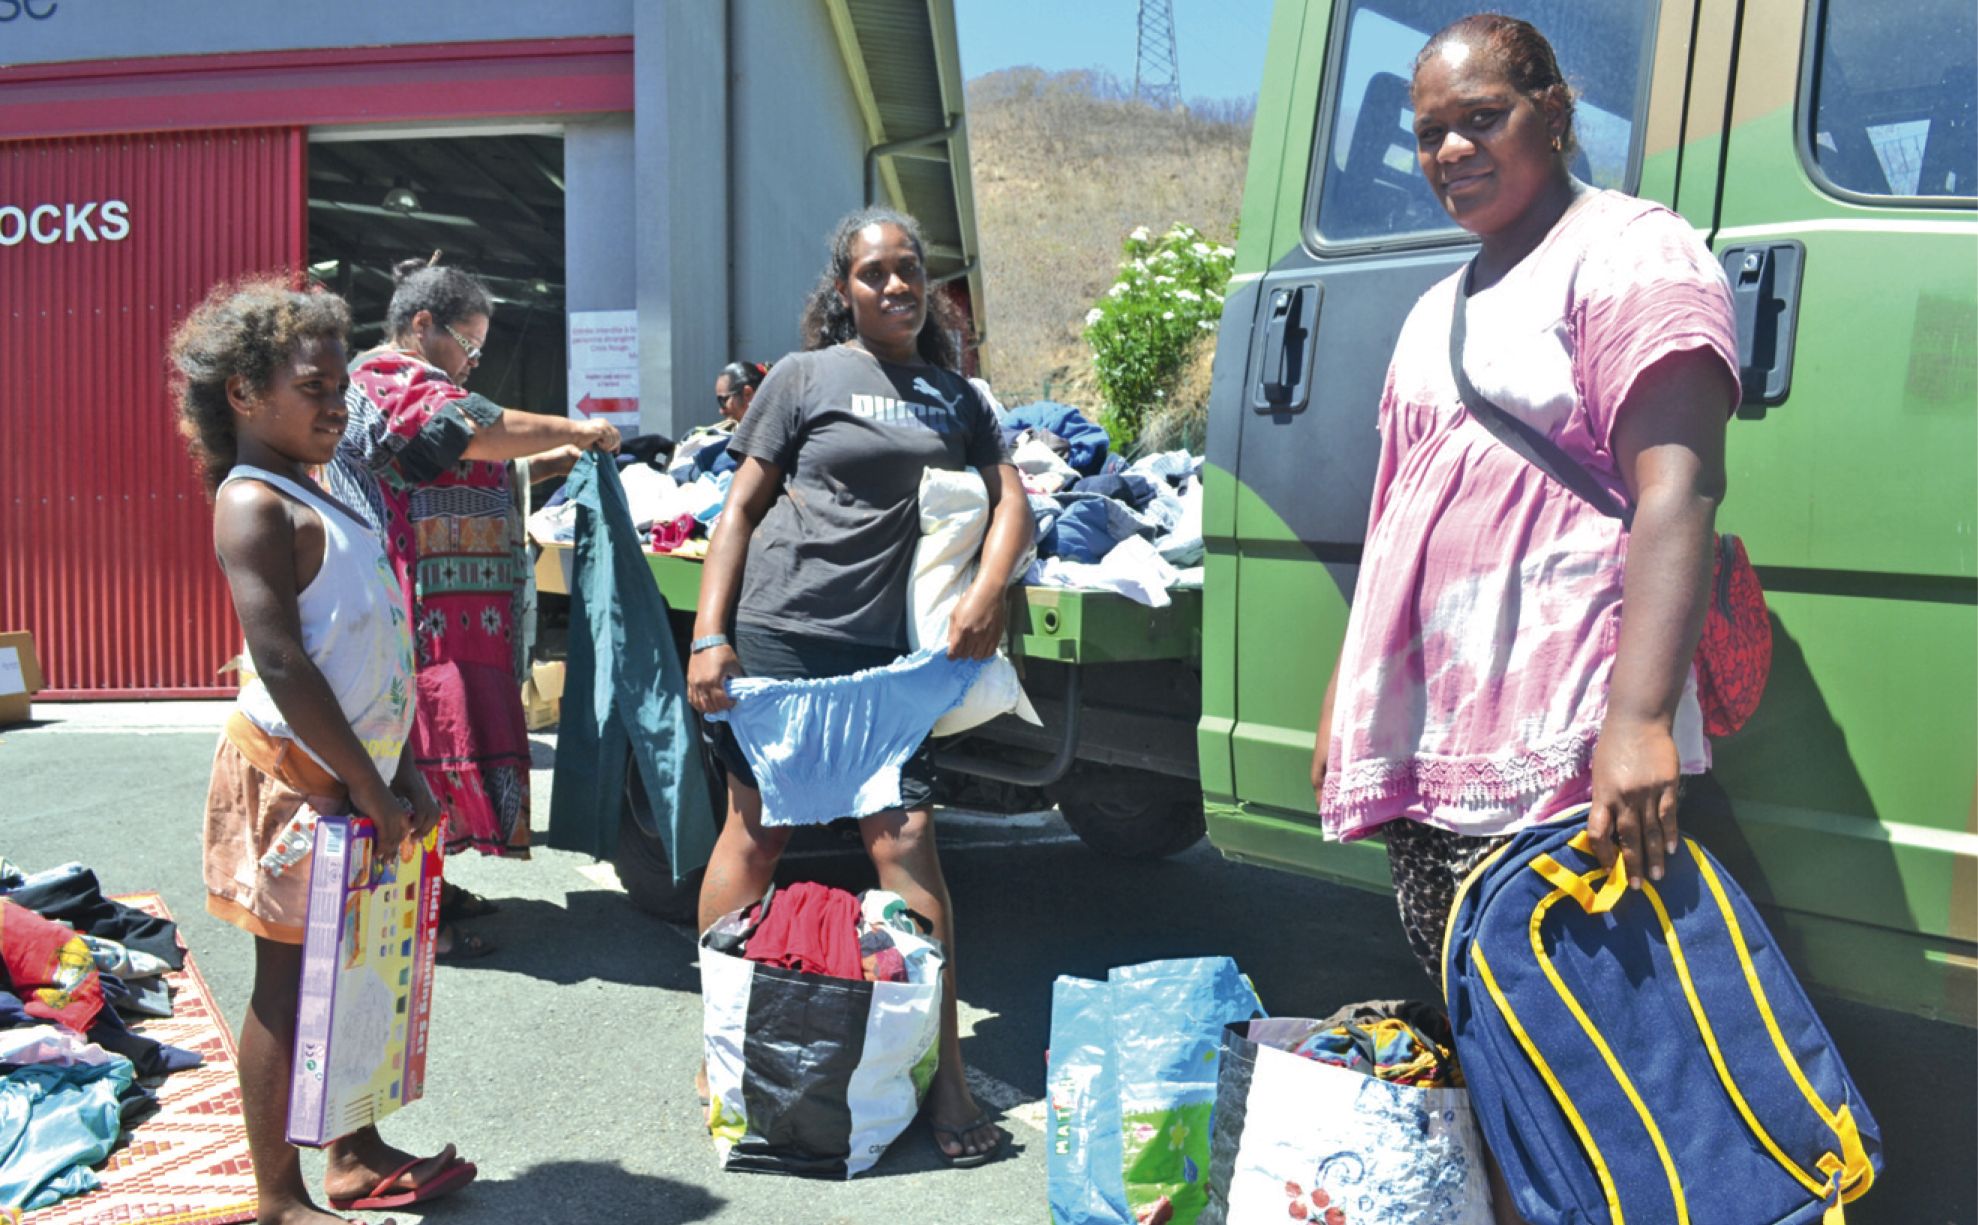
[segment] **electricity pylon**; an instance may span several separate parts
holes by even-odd
[[[1133,97],[1159,109],[1178,109],[1181,103],[1178,57],[1172,0],[1140,0],[1139,5]]]

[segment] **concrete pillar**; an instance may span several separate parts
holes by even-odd
[[[730,215],[728,41],[730,0],[697,0],[692,4],[648,3],[634,5],[635,105],[633,222],[640,334],[642,428],[677,438],[693,425],[714,420],[713,375],[730,356]]]

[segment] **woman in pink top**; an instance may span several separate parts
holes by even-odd
[[[1738,398],[1735,328],[1727,283],[1712,257],[1684,220],[1661,206],[1583,184],[1571,177],[1574,98],[1544,37],[1522,20],[1478,14],[1439,31],[1416,59],[1412,89],[1420,168],[1453,220],[1482,240],[1473,265],[1428,290],[1402,326],[1380,407],[1381,453],[1358,585],[1346,636],[1321,712],[1312,777],[1327,835],[1346,841],[1383,831],[1410,946],[1438,984],[1442,926],[1458,882],[1504,836],[1591,800],[1591,827],[1607,863],[1625,858],[1631,880],[1657,879],[1676,839],[1680,779],[1709,767],[1691,664],[1705,614],[1715,510],[1724,492],[1724,431]],[[1453,311],[1466,311],[1465,371],[1480,394],[1548,436],[1634,511],[1630,531],[1501,443],[1466,412],[1449,363]]]

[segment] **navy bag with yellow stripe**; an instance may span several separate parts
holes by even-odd
[[[1592,854],[1583,811],[1519,833],[1471,874],[1453,905],[1443,953],[1447,1003],[1478,1123],[1504,1172],[1518,1210],[1533,1225],[1760,1225],[1840,1222],[1843,1205],[1867,1191],[1880,1165],[1880,1134],[1827,1033],[1747,897],[1709,854],[1688,838],[1667,862],[1664,879],[1630,892],[1622,869],[1609,876]]]

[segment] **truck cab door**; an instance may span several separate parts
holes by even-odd
[[[1753,722],[1717,747],[1714,777],[1736,819],[1725,828],[1749,853],[1731,869],[1801,934],[1804,972],[1831,988],[1892,1007],[1973,1021],[1978,901],[1978,833],[1973,833],[1973,743],[1978,741],[1978,388],[1978,159],[1975,9],[1966,0],[1748,0],[1704,6],[1714,26],[1734,15],[1738,44],[1728,109],[1717,109],[1722,168],[1683,176],[1685,193],[1708,182],[1718,200],[1713,247],[1727,266],[1739,310],[1745,402],[1728,433],[1728,490],[1719,526],[1742,536],[1763,580],[1775,624],[1773,674]]]
[[[1254,134],[1238,250],[1238,276],[1224,307],[1210,408],[1203,714],[1198,743],[1211,836],[1229,856],[1385,887],[1386,861],[1377,848],[1322,843],[1309,778],[1317,712],[1338,650],[1357,573],[1378,450],[1377,412],[1389,358],[1402,321],[1420,294],[1471,257],[1475,243],[1446,216],[1417,167],[1408,87],[1414,58],[1433,31],[1476,7],[1462,0],[1282,0],[1277,11]],[[1567,77],[1579,87],[1580,177],[1677,204],[1690,155],[1683,128],[1696,5],[1629,0],[1526,0],[1502,8],[1534,22],[1553,41]],[[1718,148],[1707,140],[1702,162],[1715,171]]]

